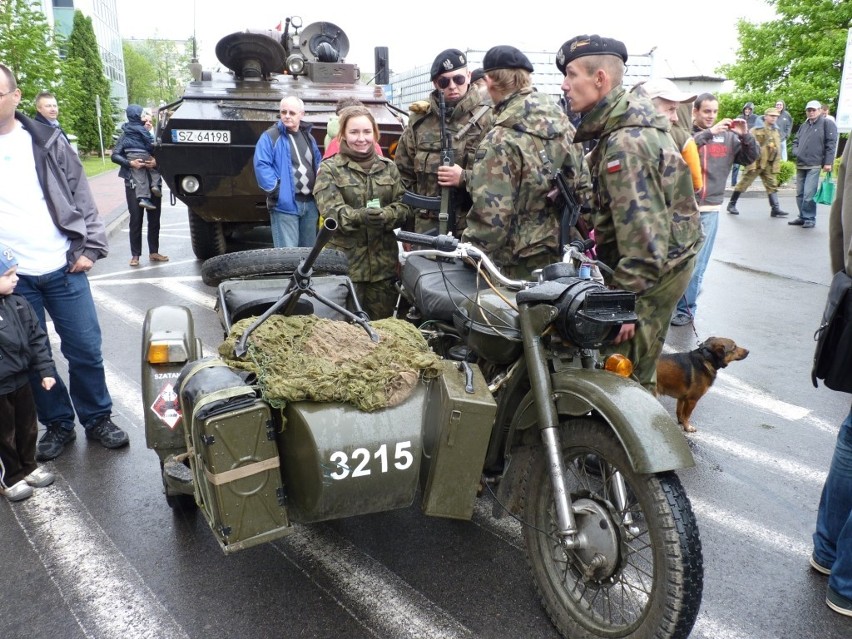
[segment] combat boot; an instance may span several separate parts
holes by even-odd
[[[741,193],[733,190],[730,200],[726,209],[728,213],[735,215],[739,215],[739,212],[736,207],[736,203]]]
[[[771,206],[770,216],[774,218],[775,217],[784,217],[788,216],[788,213],[781,210],[778,198],[777,193],[772,193],[767,195]]]

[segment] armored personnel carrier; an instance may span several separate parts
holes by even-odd
[[[316,140],[322,150],[327,124],[340,97],[356,97],[372,111],[381,132],[379,143],[387,154],[392,151],[404,127],[387,101],[378,78],[374,86],[362,85],[359,67],[345,62],[350,43],[344,31],[330,22],[318,22],[301,29],[301,18],[288,18],[283,33],[275,30],[236,32],[221,38],[216,47],[216,56],[228,72],[203,72],[197,65],[181,99],[160,109],[155,152],[160,171],[174,197],[187,205],[193,253],[202,260],[227,252],[229,239],[242,228],[269,225],[265,194],[256,184],[253,167],[253,154],[257,138],[278,119],[279,101],[286,96],[298,96],[305,104],[305,121],[311,123]],[[377,75],[387,74],[387,49],[376,48]]]

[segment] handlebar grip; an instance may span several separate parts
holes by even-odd
[[[441,251],[451,251],[456,249],[459,243],[459,239],[448,235],[442,235],[434,236],[399,230],[397,232],[397,239],[402,242],[432,247]]]
[[[575,249],[580,253],[584,253],[594,248],[596,244],[594,239],[579,240],[574,240],[568,244],[569,246]]]

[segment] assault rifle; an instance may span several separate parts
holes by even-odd
[[[454,232],[456,225],[456,207],[454,187],[441,187],[441,197],[426,196],[407,191],[403,195],[402,202],[412,207],[434,211],[438,210],[439,228],[439,235],[445,235],[449,230]],[[444,94],[439,91],[439,114],[441,139],[440,160],[441,166],[451,166],[455,163],[452,136],[447,130],[446,123],[446,106]]]
[[[564,174],[561,168],[555,172],[552,180],[563,200],[563,209],[560,224],[560,242],[563,246],[568,243],[570,229],[576,225],[579,219],[580,213],[580,206],[575,198]]]
[[[439,212],[439,235],[447,234],[447,228],[454,232],[456,224],[454,191],[453,187],[441,187],[441,206]],[[446,121],[446,104],[443,92],[439,92],[439,107],[441,142],[441,152],[440,156],[441,166],[454,166],[454,151],[451,135],[447,132]]]

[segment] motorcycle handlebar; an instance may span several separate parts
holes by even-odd
[[[405,231],[401,230],[396,231],[398,240],[405,243],[427,246],[434,248],[440,251],[453,251],[459,246],[459,239],[448,235],[441,235],[435,236]]]

